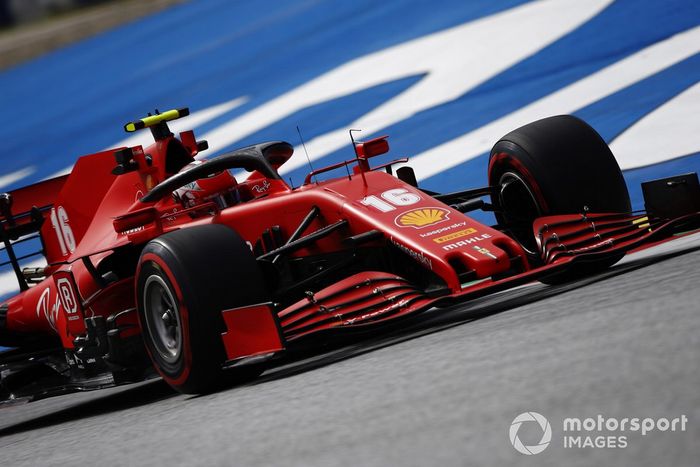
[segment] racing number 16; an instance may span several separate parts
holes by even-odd
[[[375,195],[371,195],[362,199],[361,203],[367,206],[371,206],[382,212],[387,212],[395,210],[397,206],[406,206],[416,204],[421,198],[417,195],[401,188],[384,191],[381,195],[381,199]]]
[[[51,211],[50,218],[53,228],[56,233],[61,251],[64,256],[70,252],[72,253],[75,249],[76,245],[75,238],[69,223],[67,214],[65,210],[62,206],[58,206],[58,208],[52,208]]]

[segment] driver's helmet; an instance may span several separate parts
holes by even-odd
[[[173,192],[174,197],[182,203],[185,208],[191,207],[212,201],[216,203],[222,209],[238,202],[237,184],[236,180],[227,169],[186,184]],[[190,163],[181,169],[178,173],[182,173],[195,167],[204,162],[198,160]]]

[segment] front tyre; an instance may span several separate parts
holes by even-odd
[[[171,232],[149,242],[142,252],[136,277],[137,305],[144,342],[154,366],[168,384],[183,393],[201,393],[210,391],[230,380],[229,376],[249,377],[244,367],[225,374],[222,365],[227,358],[220,334],[226,330],[221,313],[223,310],[268,301],[261,274],[255,259],[247,245],[235,231],[223,225],[205,225]]]
[[[495,144],[490,154],[488,171],[489,185],[497,187],[497,193],[493,198],[498,224],[521,244],[535,264],[540,261],[532,228],[533,220],[542,216],[596,212],[629,213],[631,209],[629,194],[619,166],[608,146],[598,133],[584,121],[569,115],[560,115],[539,120],[512,131]],[[562,282],[609,267],[622,257],[618,257],[587,265],[572,274],[561,275],[543,280],[549,283]]]

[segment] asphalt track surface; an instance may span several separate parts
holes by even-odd
[[[1,466],[78,465],[276,465],[292,466],[437,465],[586,465],[697,466],[700,455],[700,270],[700,234],[633,255],[605,275],[561,287],[529,286],[428,315],[401,333],[393,332],[270,371],[257,382],[205,396],[193,397],[175,394],[160,381],[90,393],[72,395],[0,409],[0,462]],[[685,414],[689,419],[686,432],[627,433],[628,446],[623,449],[564,449],[561,428],[564,417],[675,417]],[[553,427],[552,443],[543,453],[529,457],[515,452],[508,439],[508,429],[515,415],[532,410],[547,416]],[[525,444],[535,444],[542,433],[522,429],[520,435]]]

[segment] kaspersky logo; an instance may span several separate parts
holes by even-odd
[[[400,227],[412,227],[419,229],[439,223],[449,219],[449,210],[442,208],[422,208],[408,211],[398,216],[395,220],[395,224]]]
[[[536,412],[525,412],[517,416],[512,423],[509,430],[509,438],[514,448],[519,452],[526,455],[533,455],[538,454],[545,450],[550,444],[552,437],[552,430],[549,421],[542,415]],[[534,422],[538,424],[542,431],[542,436],[539,442],[534,445],[524,445],[518,436],[518,433],[523,423]]]

